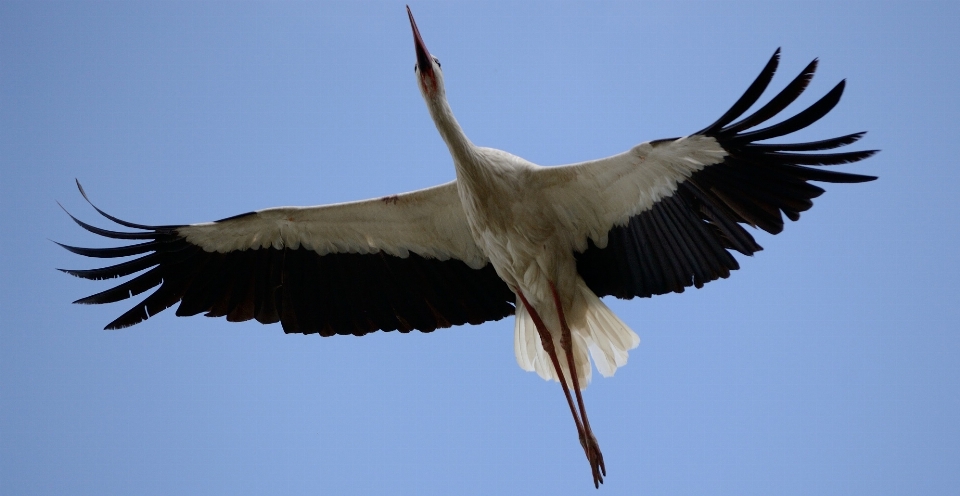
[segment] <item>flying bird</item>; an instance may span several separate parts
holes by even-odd
[[[156,289],[105,328],[117,329],[135,325],[178,303],[176,316],[204,315],[238,321],[280,322],[285,333],[361,336],[375,331],[426,332],[463,324],[478,324],[515,315],[515,354],[520,367],[561,384],[597,488],[606,475],[603,456],[589,423],[581,392],[591,380],[591,361],[603,376],[613,375],[640,341],[637,335],[606,306],[600,297],[635,298],[683,291],[729,275],[740,266],[731,251],[750,256],[761,249],[744,224],[776,235],[784,228],[783,214],[794,222],[824,190],[809,182],[860,183],[876,177],[826,170],[820,167],[857,162],[877,151],[824,152],[857,142],[864,132],[805,143],[765,143],[812,125],[837,105],[846,84],[842,81],[810,107],[773,125],[759,128],[797,99],[815,74],[817,59],[757,111],[742,117],[761,97],[777,70],[780,52],[778,48],[746,92],[716,122],[688,136],[644,142],[618,155],[564,166],[542,167],[507,152],[474,145],[459,125],[447,101],[441,62],[428,51],[408,6],[416,56],[416,80],[430,114],[453,159],[457,180],[430,188],[377,199],[323,206],[270,208],[202,224],[151,226],[124,221],[93,206],[103,216],[129,230],[107,230],[70,218],[92,233],[133,243],[113,248],[63,247],[72,252],[94,258],[137,257],[103,268],[62,271],[80,278],[98,280],[137,275],[116,286],[74,302],[84,304],[112,303]]]

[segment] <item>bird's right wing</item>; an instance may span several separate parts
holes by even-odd
[[[814,142],[786,144],[757,143],[801,130],[827,114],[838,102],[846,84],[842,82],[812,106],[781,122],[759,130],[750,130],[778,114],[803,92],[816,70],[816,59],[765,106],[739,121],[732,123],[756,103],[774,75],[779,59],[779,48],[745,94],[714,124],[690,136],[643,143],[622,154],[604,159],[566,166],[541,168],[537,173],[548,203],[557,209],[576,254],[579,273],[596,294],[628,298],[683,291],[688,286],[700,287],[706,282],[725,277],[740,266],[728,250],[750,255],[761,248],[741,224],[757,227],[775,235],[784,228],[781,212],[794,221],[824,190],[808,182],[851,183],[869,181],[876,177],[830,171],[818,167],[856,162],[874,154],[875,150],[835,153],[808,153],[836,148],[856,142],[864,132]]]
[[[360,335],[377,330],[426,331],[467,323],[476,324],[512,315],[514,297],[471,238],[455,181],[440,186],[378,199],[314,207],[283,207],[263,210],[208,223],[172,226],[147,226],[123,221],[96,208],[105,217],[137,232],[106,231],[74,219],[81,227],[108,238],[146,242],[114,248],[84,248],[62,245],[72,252],[95,258],[139,257],[101,269],[63,271],[90,280],[122,277],[145,271],[115,287],[75,302],[98,304],[123,300],[160,286],[143,301],[108,325],[107,329],[130,327],[179,302],[177,316],[204,314],[233,321],[256,319],[263,323],[281,322],[285,332]]]

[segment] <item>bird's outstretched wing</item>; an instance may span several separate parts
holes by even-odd
[[[568,222],[580,274],[596,294],[628,298],[676,292],[726,276],[739,265],[728,249],[749,255],[762,249],[741,224],[746,224],[776,234],[784,228],[781,212],[794,222],[824,190],[808,182],[855,183],[869,181],[876,177],[825,170],[819,167],[857,162],[874,154],[876,150],[821,153],[856,142],[865,132],[812,142],[787,144],[757,143],[801,130],[825,116],[838,102],[845,86],[843,81],[807,109],[776,124],[760,129],[753,129],[780,113],[805,90],[818,64],[815,59],[777,95],[751,115],[734,122],[756,103],[774,76],[779,60],[779,48],[746,92],[717,122],[690,136],[644,143],[618,156],[573,165],[540,169],[551,202]]]
[[[200,314],[235,321],[255,319],[263,323],[281,322],[285,333],[363,334],[378,330],[425,331],[467,323],[477,324],[514,314],[513,295],[472,240],[454,181],[440,186],[380,199],[315,207],[284,207],[257,211],[205,224],[149,226],[126,222],[93,207],[105,217],[136,232],[119,232],[100,229],[72,217],[82,228],[110,239],[145,241],[115,248],[85,248],[63,245],[68,251],[94,258],[139,257],[112,266],[88,270],[63,270],[77,277],[96,280],[122,277],[145,271],[115,287],[76,301],[85,305],[121,301],[160,286],[145,299],[105,327],[112,330],[136,324],[179,302],[177,316]]]

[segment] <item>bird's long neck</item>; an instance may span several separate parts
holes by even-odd
[[[466,135],[454,116],[446,98],[442,97],[428,100],[428,105],[430,113],[441,136],[447,145],[456,167],[458,179],[475,179],[484,172],[477,159],[476,148]]]

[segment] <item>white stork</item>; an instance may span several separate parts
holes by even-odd
[[[640,338],[599,299],[608,295],[627,299],[676,292],[727,276],[739,266],[730,249],[748,256],[761,249],[741,223],[775,234],[784,229],[781,212],[794,222],[824,190],[808,182],[850,183],[869,181],[876,178],[809,167],[852,163],[873,155],[875,150],[838,153],[812,153],[855,143],[864,132],[802,144],[759,144],[807,127],[828,113],[838,102],[845,86],[843,81],[806,110],[769,127],[752,130],[780,112],[800,95],[815,73],[816,59],[760,110],[734,123],[762,95],[778,66],[779,48],[741,98],[716,122],[689,136],[645,142],[615,156],[560,167],[543,167],[506,152],[474,145],[459,126],[447,101],[440,63],[426,48],[408,6],[417,59],[415,70],[420,91],[455,164],[456,181],[390,197],[334,205],[270,208],[203,224],[150,226],[123,221],[96,208],[105,218],[136,231],[119,232],[98,228],[72,217],[82,228],[108,238],[145,241],[116,248],[83,248],[63,245],[68,251],[94,258],[139,257],[105,268],[63,271],[82,278],[100,280],[141,273],[117,286],[74,302],[95,305],[123,300],[157,287],[148,297],[105,327],[110,330],[134,325],[179,302],[176,316],[205,315],[234,321],[280,322],[285,333],[361,335],[376,331],[426,332],[462,324],[478,324],[515,314],[515,354],[520,367],[561,383],[597,488],[606,474],[602,454],[589,425],[581,393],[591,379],[590,356],[601,374],[608,377],[627,362],[628,351],[638,345]]]

